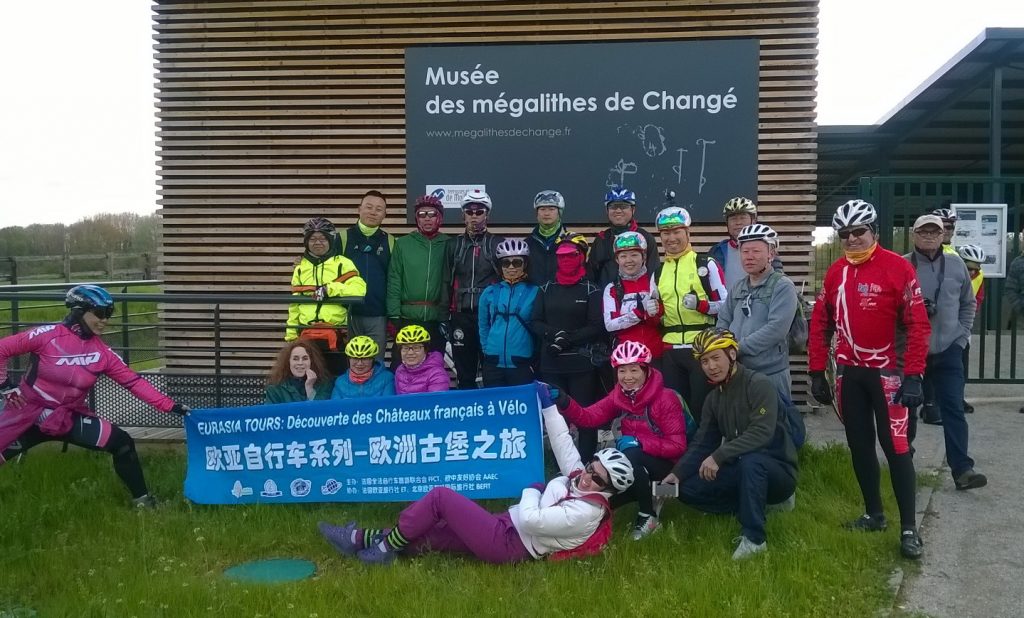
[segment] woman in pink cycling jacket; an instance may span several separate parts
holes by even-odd
[[[81,285],[69,289],[65,304],[72,310],[62,323],[45,325],[0,340],[0,392],[5,400],[0,416],[0,464],[42,442],[58,440],[93,450],[101,450],[111,453],[115,471],[131,492],[134,504],[139,507],[155,507],[155,500],[148,492],[133,440],[125,431],[94,413],[86,404],[86,397],[100,375],[104,374],[128,389],[132,394],[161,411],[185,416],[189,408],[174,402],[129,368],[100,338],[114,309],[113,299],[104,288],[91,285]],[[23,354],[32,354],[29,368],[18,386],[12,382],[7,371],[7,359]]]
[[[611,504],[617,507],[634,500],[638,501],[638,511],[632,535],[633,540],[640,540],[657,529],[660,504],[653,501],[651,483],[662,479],[669,474],[686,449],[686,423],[682,400],[676,392],[664,386],[662,374],[651,366],[652,354],[643,343],[627,340],[616,346],[611,355],[611,364],[615,368],[618,383],[610,394],[593,405],[584,407],[563,394],[558,395],[556,403],[570,421],[581,427],[599,427],[621,416],[621,434],[616,447],[628,457],[635,472],[635,482],[631,490],[615,496]]]

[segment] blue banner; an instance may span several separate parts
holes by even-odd
[[[199,504],[222,504],[292,502],[386,502],[415,500],[436,486],[446,486],[472,499],[518,497],[525,486],[544,480],[541,417],[535,387],[523,386],[360,399],[318,401],[248,407],[194,410],[185,420],[188,454],[185,497]]]

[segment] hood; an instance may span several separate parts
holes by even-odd
[[[664,387],[663,377],[660,371],[651,366],[649,370],[648,378],[637,394],[636,401],[634,402],[627,398],[618,383],[614,389],[612,395],[614,403],[619,407],[632,413],[636,413],[645,409],[661,391]]]

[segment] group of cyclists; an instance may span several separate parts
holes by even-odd
[[[497,516],[449,490],[439,487],[405,509],[392,529],[321,523],[321,532],[338,551],[370,563],[390,563],[398,553],[430,549],[464,552],[492,562],[591,555],[608,543],[611,510],[629,502],[639,503],[631,537],[638,541],[656,531],[666,495],[709,513],[735,513],[742,528],[733,559],[743,559],[766,549],[765,512],[794,507],[800,442],[787,413],[791,403],[790,350],[805,321],[796,287],[782,272],[777,232],[759,220],[755,202],[739,196],[722,207],[728,237],[702,255],[690,243],[691,215],[686,209],[668,204],[654,219],[665,257],[659,256],[655,237],[636,221],[637,196],[622,186],[604,196],[609,225],[591,241],[561,223],[566,201],[558,191],[539,191],[534,200],[537,224],[527,238],[502,238],[487,231],[492,199],[482,190],[469,191],[461,204],[465,230],[452,238],[440,231],[445,207],[432,195],[415,200],[415,231],[396,239],[381,228],[387,205],[383,194],[369,190],[360,201],[358,222],[340,233],[327,218],[311,218],[303,228],[303,254],[294,267],[291,292],[314,300],[290,305],[285,341],[267,377],[266,404],[448,390],[452,381],[443,356],[450,349],[458,389],[536,383],[545,426],[561,475],[545,485],[525,488],[519,504]],[[864,499],[865,513],[847,526],[860,531],[884,530],[875,434],[887,457],[901,517],[901,553],[918,559],[923,548],[914,517],[915,483],[908,410],[922,404],[931,329],[913,263],[877,245],[877,214],[871,204],[853,199],[839,207],[832,221],[845,253],[829,269],[810,320],[809,355],[813,396],[823,403],[836,401]],[[113,300],[103,288],[83,284],[67,292],[68,318],[0,340],[0,386],[6,402],[0,416],[0,464],[42,441],[59,440],[108,452],[138,506],[153,506],[131,438],[85,406],[86,394],[100,374],[107,374],[162,412],[189,413],[129,369],[99,338],[113,312]],[[31,367],[18,385],[7,378],[7,359],[31,353]],[[598,449],[598,431],[619,425],[614,447]],[[960,470],[957,488],[981,487],[985,477]],[[977,248],[960,248],[963,258],[979,272],[984,259]],[[834,388],[824,377],[830,353],[838,367]],[[393,340],[391,366],[384,364],[387,341]],[[576,445],[567,424],[577,426]]]

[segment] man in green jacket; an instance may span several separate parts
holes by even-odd
[[[738,342],[729,330],[710,328],[698,333],[693,342],[693,352],[713,388],[705,399],[700,426],[694,440],[669,476],[662,483],[680,483],[679,500],[707,513],[736,513],[741,525],[740,542],[732,557],[738,561],[766,549],[765,512],[767,504],[782,503],[787,510],[792,507],[797,478],[797,452],[778,408],[778,393],[769,379],[744,367],[737,362]]]
[[[447,317],[447,292],[444,285],[444,267],[448,236],[439,231],[443,218],[443,206],[440,200],[433,196],[423,196],[417,199],[414,208],[416,231],[401,237],[396,241],[388,272],[386,306],[388,318],[396,330],[410,324],[417,324],[427,329],[431,336],[431,348],[440,350],[445,343],[439,329],[440,322]]]

